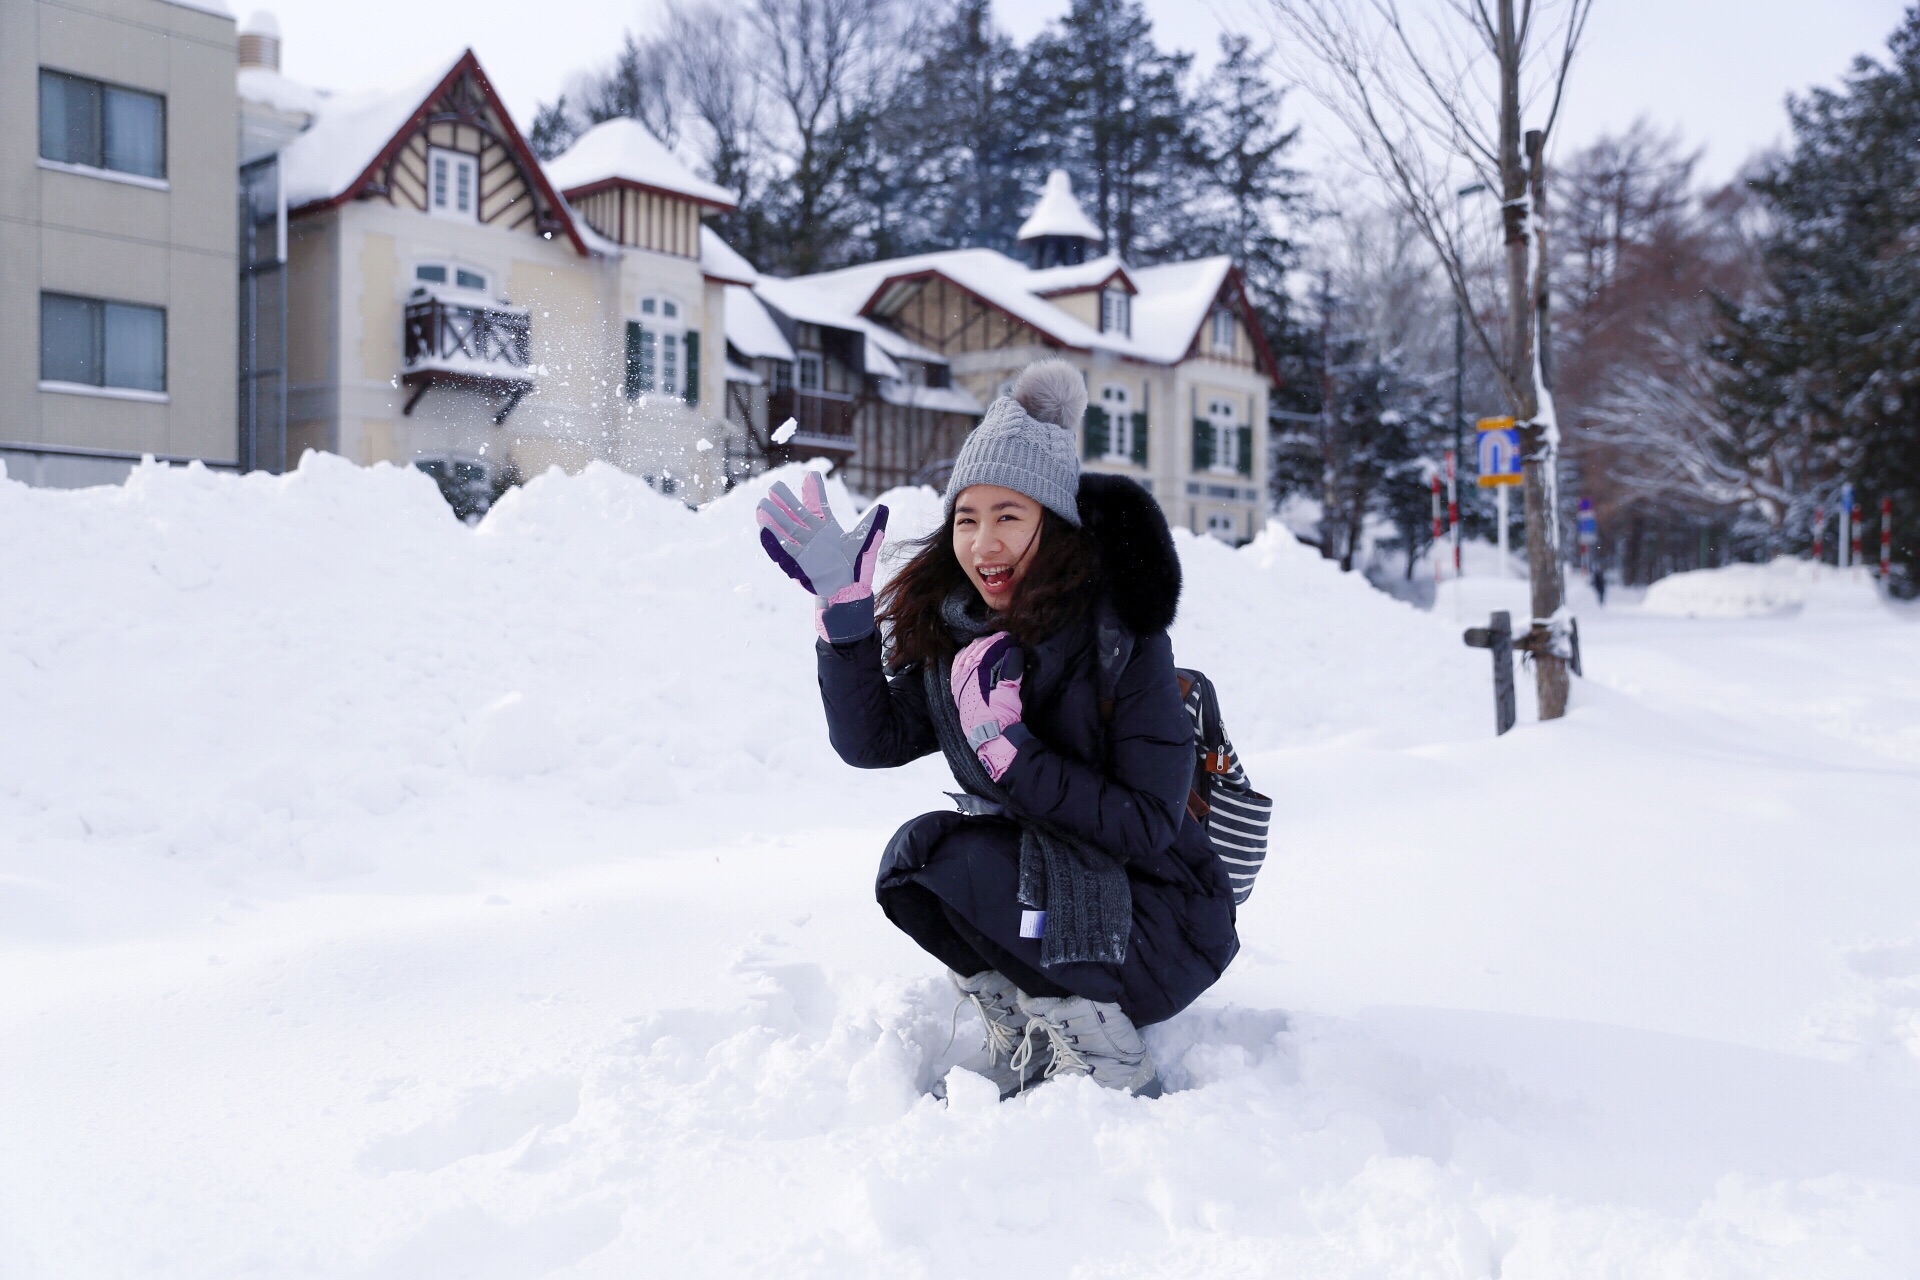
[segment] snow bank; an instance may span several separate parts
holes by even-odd
[[[1572,718],[1493,740],[1484,656],[1460,645],[1457,623],[1390,601],[1275,530],[1244,550],[1176,535],[1187,578],[1175,653],[1212,674],[1253,777],[1279,800],[1275,853],[1240,921],[1244,954],[1197,1006],[1147,1034],[1172,1092],[1151,1104],[1064,1081],[1002,1106],[962,1078],[944,1108],[923,1091],[966,1046],[943,976],[874,909],[870,877],[888,834],[952,785],[937,759],[873,775],[845,769],[827,748],[814,685],[810,601],[763,559],[752,514],[764,481],[693,512],[611,468],[537,477],[467,529],[421,473],[314,456],[283,478],[142,466],[124,487],[54,493],[0,480],[0,1081],[0,1272],[68,1276],[954,1275],[990,1256],[1056,1274],[1527,1277],[1613,1274],[1899,1276],[1920,1257],[1920,1143],[1920,1050],[1912,1032],[1920,871],[1899,851],[1919,691],[1901,671],[1874,677],[1877,713],[1802,717],[1780,685],[1869,670],[1841,646],[1868,632],[1877,658],[1911,641],[1892,621],[1805,648],[1610,610],[1594,624]],[[893,492],[893,544],[939,523],[937,494]]]
[[[1879,602],[1872,578],[1864,568],[1857,571],[1795,559],[1779,558],[1763,564],[1742,563],[1669,575],[1648,586],[1641,608],[1647,613],[1675,617],[1704,618],[1759,618],[1797,612],[1812,603],[1821,608],[1850,610],[1873,607]]]

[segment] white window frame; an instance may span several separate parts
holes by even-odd
[[[423,288],[481,297],[490,297],[490,285],[493,278],[493,272],[473,265],[448,259],[417,259],[408,288]],[[441,283],[421,279],[419,273],[422,268],[442,268],[448,278]],[[462,271],[481,277],[481,283],[477,286],[460,283],[459,276]]]
[[[679,398],[685,395],[686,350],[685,306],[672,295],[655,295],[642,296],[632,320],[641,326],[643,344],[652,338],[651,386],[642,390],[641,394]]]
[[[478,157],[471,154],[438,147],[428,147],[427,195],[429,212],[434,215],[464,222],[478,222],[479,201],[479,180]],[[459,197],[464,193],[468,200],[463,208]]]
[[[1205,533],[1223,542],[1236,542],[1240,535],[1240,520],[1230,513],[1216,511],[1208,513]]]
[[[1125,289],[1115,284],[1103,288],[1101,295],[1101,332],[1117,332],[1130,337],[1130,298]]]
[[[1208,416],[1214,432],[1213,457],[1210,470],[1221,473],[1239,473],[1239,441],[1237,415],[1234,404],[1231,400],[1216,398],[1209,401]]]
[[[1235,316],[1231,311],[1223,307],[1216,310],[1212,317],[1212,347],[1215,352],[1230,355],[1234,352],[1235,324]]]
[[[1108,415],[1106,459],[1111,461],[1132,462],[1131,390],[1123,384],[1104,384],[1100,390],[1100,406]]]
[[[820,353],[808,351],[796,352],[795,390],[801,393],[820,394],[824,393],[824,363]],[[809,370],[811,370],[812,385],[808,386]]]

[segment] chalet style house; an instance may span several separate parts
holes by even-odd
[[[747,460],[743,434],[725,421],[725,298],[729,287],[750,283],[751,270],[700,221],[705,214],[734,207],[733,194],[700,179],[634,120],[601,123],[544,166],[533,154],[470,50],[399,90],[336,98],[290,82],[277,72],[277,49],[251,60],[243,47],[240,96],[243,146],[275,164],[284,208],[285,380],[283,466],[308,449],[328,450],[364,464],[391,461],[435,473],[457,508],[483,509],[502,485],[556,466],[573,471],[599,458],[695,500],[723,491]]]
[[[935,252],[791,279],[759,278],[728,310],[729,363],[752,381],[730,386],[729,410],[757,440],[791,415],[798,427],[785,449],[789,456],[825,456],[839,462],[852,489],[870,496],[900,483],[942,484],[966,432],[1027,362],[1056,355],[1081,368],[1090,389],[1082,465],[1134,477],[1155,495],[1172,522],[1236,543],[1264,527],[1268,395],[1276,372],[1235,267],[1226,256],[1137,269],[1096,251],[1102,237],[1073,196],[1067,174],[1056,169],[1018,237],[1026,262],[983,248]]]

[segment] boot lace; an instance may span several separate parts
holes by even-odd
[[[1010,1065],[1024,1078],[1026,1069],[1032,1058],[1034,1042],[1033,1034],[1036,1029],[1044,1030],[1052,1051],[1052,1056],[1042,1074],[1042,1079],[1051,1079],[1057,1074],[1091,1074],[1091,1066],[1067,1033],[1048,1019],[1033,1016],[1029,1023],[1019,1049],[1015,1053]]]
[[[950,1036],[942,1055],[951,1048],[957,1036],[957,1023],[960,1012],[969,1002],[974,1006],[983,1025],[990,1061],[998,1063],[1004,1055],[1011,1061],[1016,1053],[1015,1040],[1021,1040],[1023,1048],[1026,1037],[999,1019],[977,993],[968,993],[955,1005],[950,1025]]]

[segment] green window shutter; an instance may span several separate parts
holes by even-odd
[[[1084,456],[1088,459],[1103,457],[1108,450],[1109,430],[1109,422],[1107,412],[1101,407],[1096,405],[1088,408],[1086,415]]]
[[[623,385],[623,393],[627,399],[636,399],[644,389],[641,384],[640,348],[641,326],[636,322],[629,321],[626,327],[625,366]]]
[[[1146,412],[1137,412],[1132,415],[1132,462],[1142,466],[1148,465],[1148,424]]]
[[[1253,429],[1251,425],[1243,425],[1238,428],[1238,447],[1237,470],[1243,476],[1251,476],[1253,465]]]
[[[700,396],[700,334],[696,331],[690,331],[685,336],[684,342],[685,356],[685,401],[690,406],[698,406]]]
[[[1195,418],[1193,425],[1192,452],[1192,470],[1196,472],[1204,471],[1212,466],[1214,459],[1214,429],[1211,422],[1204,418]]]

